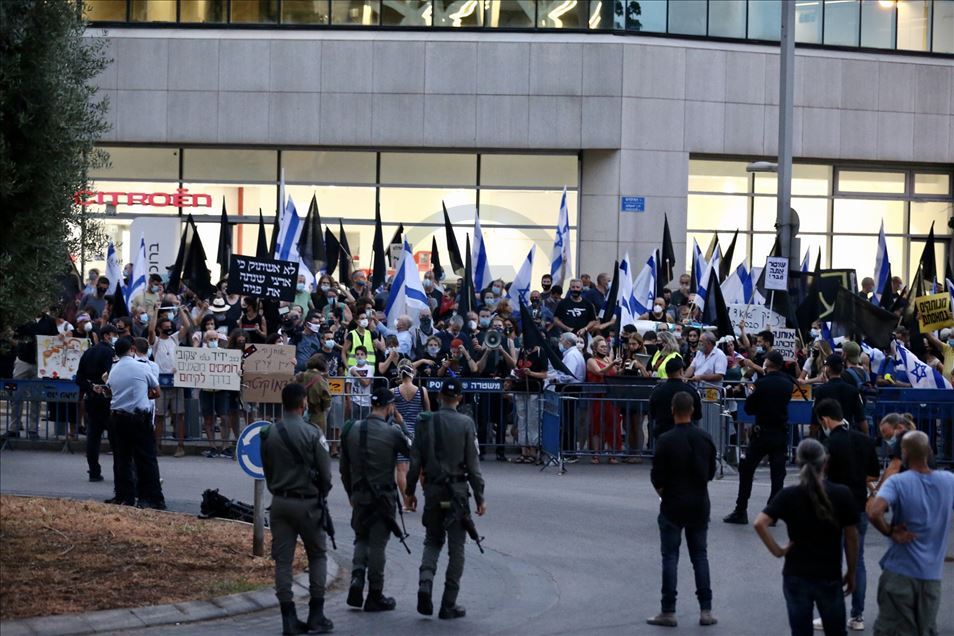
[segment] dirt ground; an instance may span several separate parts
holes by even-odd
[[[1,496],[0,505],[0,620],[197,600],[260,588],[273,584],[273,563],[267,556],[271,539],[266,533],[264,558],[251,557],[252,529],[249,525],[97,503]],[[305,562],[300,545],[295,568],[300,572]]]

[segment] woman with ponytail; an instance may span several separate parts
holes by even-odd
[[[785,556],[783,571],[783,590],[786,601],[790,628],[792,636],[810,636],[813,632],[813,608],[817,608],[827,636],[846,634],[846,612],[842,585],[848,594],[854,587],[858,542],[857,526],[859,511],[850,490],[845,486],[828,482],[823,478],[827,455],[823,445],[814,439],[804,439],[797,448],[797,462],[800,469],[799,484],[781,490],[754,522],[755,530],[771,554],[778,558]],[[785,520],[789,541],[784,547],[779,546],[768,527],[778,520]],[[847,565],[847,571],[843,576],[841,554],[843,544]]]

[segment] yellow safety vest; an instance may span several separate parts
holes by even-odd
[[[364,335],[363,342],[357,330],[353,330],[349,334],[351,342],[351,347],[348,353],[348,364],[349,368],[356,365],[356,359],[355,352],[358,346],[364,346],[367,351],[367,360],[369,364],[374,365],[376,361],[375,350],[373,345],[370,331],[366,329]]]

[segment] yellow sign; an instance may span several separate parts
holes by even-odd
[[[345,392],[345,386],[346,380],[343,378],[329,378],[328,381],[329,393],[332,395],[343,395]]]
[[[915,301],[921,332],[932,332],[947,327],[954,327],[954,318],[951,307],[951,299],[949,293],[940,293],[926,296],[917,297]]]
[[[812,401],[812,385],[805,385],[805,386],[794,384],[792,392],[792,400],[805,401],[803,400]]]

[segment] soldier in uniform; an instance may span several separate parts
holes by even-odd
[[[394,599],[383,595],[386,546],[392,532],[403,539],[403,535],[395,520],[397,492],[394,480],[397,455],[410,455],[410,442],[402,424],[401,417],[394,406],[394,395],[388,388],[375,390],[371,397],[371,412],[368,418],[346,425],[341,434],[342,452],[340,462],[341,478],[353,509],[351,525],[355,533],[352,575],[347,604],[353,607],[362,607],[369,612],[394,610],[396,604]],[[366,571],[369,586],[368,597],[363,599]],[[388,418],[393,418],[398,424],[391,423]]]
[[[272,536],[272,556],[275,562],[276,594],[280,604],[284,634],[327,633],[333,629],[333,622],[324,616],[324,597],[327,566],[325,520],[323,516],[329,514],[324,500],[331,488],[331,462],[326,441],[320,430],[303,420],[307,392],[301,384],[289,383],[282,391],[283,416],[281,421],[261,429],[261,452],[266,484],[273,497],[270,512],[270,525]],[[292,592],[292,565],[298,537],[302,539],[308,559],[310,601],[307,624],[298,620]]]
[[[417,611],[424,615],[433,615],[432,586],[440,553],[447,536],[449,560],[439,618],[451,619],[465,616],[465,609],[456,604],[464,564],[465,520],[470,517],[468,483],[473,491],[478,515],[485,514],[484,482],[479,468],[474,419],[457,411],[462,395],[462,387],[459,378],[447,379],[440,392],[441,409],[427,417],[424,413],[417,424],[408,477],[407,493],[410,509],[416,509],[417,501],[414,494],[417,480],[422,471],[425,503],[422,521],[426,531],[420,575]]]

